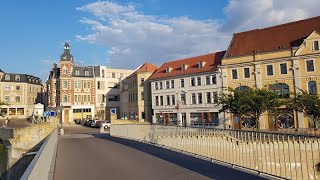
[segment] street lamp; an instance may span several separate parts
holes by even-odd
[[[105,112],[104,109],[105,111],[104,106],[105,108],[103,101],[100,105],[101,111],[101,119],[104,120],[104,114]]]

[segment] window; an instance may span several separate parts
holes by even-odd
[[[195,78],[193,76],[191,79],[191,86],[195,86]]]
[[[163,105],[163,96],[160,96],[160,105]]]
[[[156,106],[160,105],[159,104],[159,97],[157,95],[155,98]]]
[[[144,83],[144,78],[141,78],[140,81],[141,81],[141,85],[145,84]]]
[[[74,102],[78,102],[78,95],[74,95]]]
[[[279,98],[289,98],[289,86],[287,84],[281,83],[275,83],[277,84],[273,84],[269,86],[269,90],[273,92],[276,92]]]
[[[112,73],[112,78],[115,78],[116,76],[116,74],[114,73]]]
[[[141,92],[141,100],[144,100],[144,92]]]
[[[198,93],[198,103],[201,104],[202,104],[202,93]]]
[[[6,81],[10,81],[10,75],[5,75],[5,79]]]
[[[97,89],[98,89],[102,88],[100,86],[100,81],[97,81]]]
[[[210,76],[206,76],[206,85],[210,85]]]
[[[237,69],[233,69],[232,72],[232,78],[234,79],[238,79]]]
[[[85,71],[85,76],[89,76],[89,71]]]
[[[213,100],[213,103],[218,103],[218,96],[217,92],[213,92],[213,98],[212,96]]]
[[[158,82],[155,82],[155,90],[158,90]]]
[[[10,91],[10,86],[5,86],[4,89],[4,91]]]
[[[15,78],[16,81],[20,81],[20,76],[18,75],[16,75]]]
[[[181,98],[181,102],[182,104],[186,104],[186,96],[183,92],[183,94],[180,94]]]
[[[159,83],[160,88],[159,86],[159,89],[163,89],[163,84],[161,80]]]
[[[211,103],[211,93],[210,92],[206,92],[207,103]]]
[[[75,75],[79,76],[80,75],[79,70],[76,70],[75,73]]]
[[[316,85],[317,85],[315,81],[309,81],[308,83],[308,87],[309,93],[317,94],[315,93],[317,93],[317,89]]]
[[[16,91],[20,91],[21,89],[21,87],[20,86],[16,86]]]
[[[267,76],[272,76],[273,74],[273,65],[267,65]]]
[[[244,77],[246,78],[250,78],[250,69],[248,68],[244,68]]]
[[[170,95],[167,95],[166,98],[167,105],[170,105]]]
[[[282,63],[281,62],[280,67],[281,74],[287,74],[287,63]]]
[[[184,79],[180,79],[180,87],[185,87],[184,83]]]
[[[171,80],[171,88],[174,88],[174,80]]]
[[[217,84],[216,75],[215,74],[211,76],[212,80],[212,84]]]
[[[68,81],[63,81],[63,89],[67,89],[68,87]]]
[[[203,61],[200,61],[198,64],[198,68],[202,68],[203,66]]]
[[[243,91],[251,88],[247,86],[240,86],[234,89],[238,91]]]
[[[105,76],[105,72],[106,71],[102,70],[102,78],[106,77]]]
[[[314,61],[312,60],[306,60],[306,64],[307,72],[313,72],[314,70]]]
[[[182,71],[185,71],[186,69],[186,65],[184,63],[182,66]]]
[[[108,101],[119,101],[120,99],[118,95],[108,95]]]
[[[166,81],[166,89],[169,89],[170,87],[169,81]]]
[[[68,96],[67,95],[63,95],[63,102],[68,102]]]
[[[319,41],[314,41],[314,50],[319,50]]]
[[[63,69],[63,74],[67,74],[68,73],[67,69]]]
[[[201,77],[197,77],[197,85],[200,86],[201,86]]]
[[[192,94],[191,98],[192,96],[191,100],[191,104],[196,104],[196,94],[194,93],[192,93]]]
[[[172,103],[170,104],[175,105],[175,95],[171,95],[171,99]]]
[[[5,102],[10,102],[10,96],[5,96],[4,99]]]
[[[90,89],[91,83],[90,81],[85,81],[84,84],[84,89]]]
[[[75,89],[81,89],[81,81],[74,81],[74,85]]]

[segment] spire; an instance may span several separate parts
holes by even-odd
[[[64,52],[60,57],[60,61],[73,61],[73,57],[70,52],[70,45],[67,43],[65,43],[64,48]]]

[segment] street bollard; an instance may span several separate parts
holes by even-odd
[[[102,125],[100,128],[100,133],[104,133],[104,127]]]
[[[64,135],[64,129],[62,128],[60,128],[60,135]]]

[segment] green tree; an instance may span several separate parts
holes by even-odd
[[[305,113],[306,114],[314,120],[314,123],[319,123],[320,117],[320,99],[319,94],[313,93],[308,93],[307,91],[301,90],[300,90],[301,92],[296,95],[295,98],[291,99],[293,100],[291,105],[294,110]]]
[[[258,125],[259,119],[262,114],[269,110],[274,110],[279,107],[285,104],[285,101],[278,98],[277,94],[266,89],[258,89],[256,88],[252,89],[250,88],[243,90],[229,88],[228,93],[220,95],[219,104],[223,105],[219,112],[229,112],[240,117],[244,115],[252,115],[256,121],[257,127]]]

